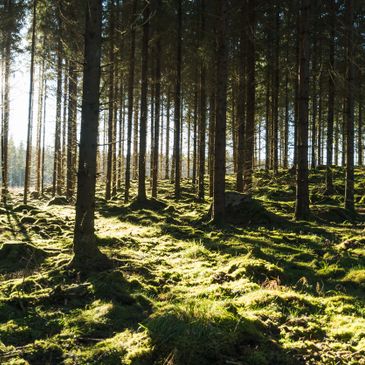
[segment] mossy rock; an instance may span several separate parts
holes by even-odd
[[[69,203],[68,199],[64,196],[57,196],[53,198],[47,203],[48,206],[57,205],[66,206],[64,205],[69,205]]]
[[[32,205],[26,204],[21,204],[16,206],[12,209],[14,213],[15,212],[22,212],[26,211],[27,212],[31,211],[35,211],[39,212],[39,209],[36,207]]]
[[[261,202],[249,196],[249,195],[236,192],[225,192],[225,222],[230,224],[250,226],[255,225],[264,225],[278,223],[283,220],[274,214],[268,211],[261,203]],[[209,212],[209,216],[211,217],[212,207],[211,205]]]
[[[33,268],[43,262],[48,255],[48,253],[42,249],[38,248],[31,244],[23,242],[9,242],[3,243],[0,247],[0,272],[12,272],[27,268]]]
[[[30,216],[25,216],[21,218],[20,221],[21,224],[33,224],[38,220],[34,217]]]
[[[336,223],[343,223],[347,221],[352,222],[356,221],[360,219],[360,216],[355,212],[339,207],[327,206],[329,207],[325,207],[322,209],[318,209],[314,211],[313,212],[315,216],[325,221]]]

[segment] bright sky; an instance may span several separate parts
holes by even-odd
[[[12,69],[10,93],[10,124],[9,122],[10,135],[18,145],[21,141],[25,142],[27,137],[28,112],[29,98],[30,72],[30,55],[25,52],[24,53],[16,57],[12,64]],[[47,134],[50,138],[53,134],[51,129],[54,124],[55,115],[54,100],[54,94],[52,90],[48,89],[47,96],[47,105],[46,128]],[[36,66],[35,73],[34,96],[33,102],[34,104],[33,117],[33,133],[35,131],[37,120],[38,96],[38,69]],[[51,144],[51,140],[49,139],[47,144]]]

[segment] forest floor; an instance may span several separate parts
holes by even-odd
[[[172,198],[172,186],[166,182],[162,184],[158,201],[151,201],[143,207],[135,203],[123,205],[116,199],[108,204],[100,198],[97,204],[97,234],[101,250],[114,260],[114,270],[85,275],[65,268],[72,255],[72,236],[74,209],[71,205],[48,205],[46,200],[32,200],[27,207],[20,203],[21,195],[14,196],[12,205],[0,208],[0,363],[41,365],[52,364],[80,365],[85,364],[161,364],[169,365],[220,364],[243,365],[320,364],[365,364],[365,214],[365,170],[356,170],[356,195],[358,215],[342,209],[344,182],[343,170],[335,171],[336,194],[330,199],[324,196],[324,169],[311,172],[311,207],[314,215],[309,222],[293,222],[295,192],[293,176],[283,172],[276,176],[262,172],[256,173],[254,197],[270,214],[264,220],[260,215],[243,212],[241,224],[214,227],[204,219],[209,209],[209,201],[203,204],[196,201],[189,183],[184,181],[182,199],[176,203]],[[228,183],[233,184],[233,178],[228,178]]]

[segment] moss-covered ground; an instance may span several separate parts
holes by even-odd
[[[309,222],[292,221],[295,194],[294,179],[290,174],[282,172],[276,176],[262,172],[256,173],[254,196],[266,211],[279,218],[262,222],[257,217],[250,219],[249,210],[242,213],[241,224],[213,227],[206,218],[210,202],[197,202],[190,182],[184,180],[182,198],[177,202],[172,199],[172,185],[162,181],[158,200],[142,205],[134,203],[125,206],[118,198],[108,203],[99,197],[97,207],[97,235],[101,250],[113,259],[114,269],[86,275],[66,268],[72,254],[72,234],[74,210],[71,205],[47,204],[47,199],[31,201],[28,207],[17,202],[21,197],[14,196],[11,205],[0,207],[0,364],[63,364],[67,365],[110,364],[212,365],[217,364],[245,365],[316,364],[365,364],[365,220],[362,214],[365,209],[365,171],[356,170],[356,187],[357,215],[342,209],[344,178],[342,170],[335,170],[335,196],[324,196],[324,170],[311,172],[311,207],[314,214]],[[233,188],[234,178],[228,178],[228,184]]]

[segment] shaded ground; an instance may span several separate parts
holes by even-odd
[[[255,197],[269,213],[281,218],[271,224],[212,227],[203,218],[209,209],[209,203],[197,203],[188,182],[184,183],[182,200],[177,203],[170,198],[172,189],[166,182],[161,188],[160,201],[152,201],[144,206],[133,204],[125,206],[116,201],[107,205],[101,199],[98,203],[97,225],[100,248],[115,260],[115,269],[86,277],[61,267],[71,258],[71,247],[73,208],[69,205],[49,205],[34,200],[28,207],[17,205],[0,208],[0,364],[177,364],[240,364],[244,365],[287,364],[365,364],[365,245],[364,222],[361,214],[355,216],[339,208],[343,177],[339,169],[335,174],[337,195],[329,199],[323,195],[323,171],[313,173],[311,179],[314,188],[311,193],[314,215],[310,223],[292,223],[295,195],[291,176],[283,173],[276,177],[259,171],[256,176]],[[357,200],[360,214],[363,208],[362,196],[365,192],[364,171],[357,171]],[[14,246],[1,245],[5,242],[13,242]]]

